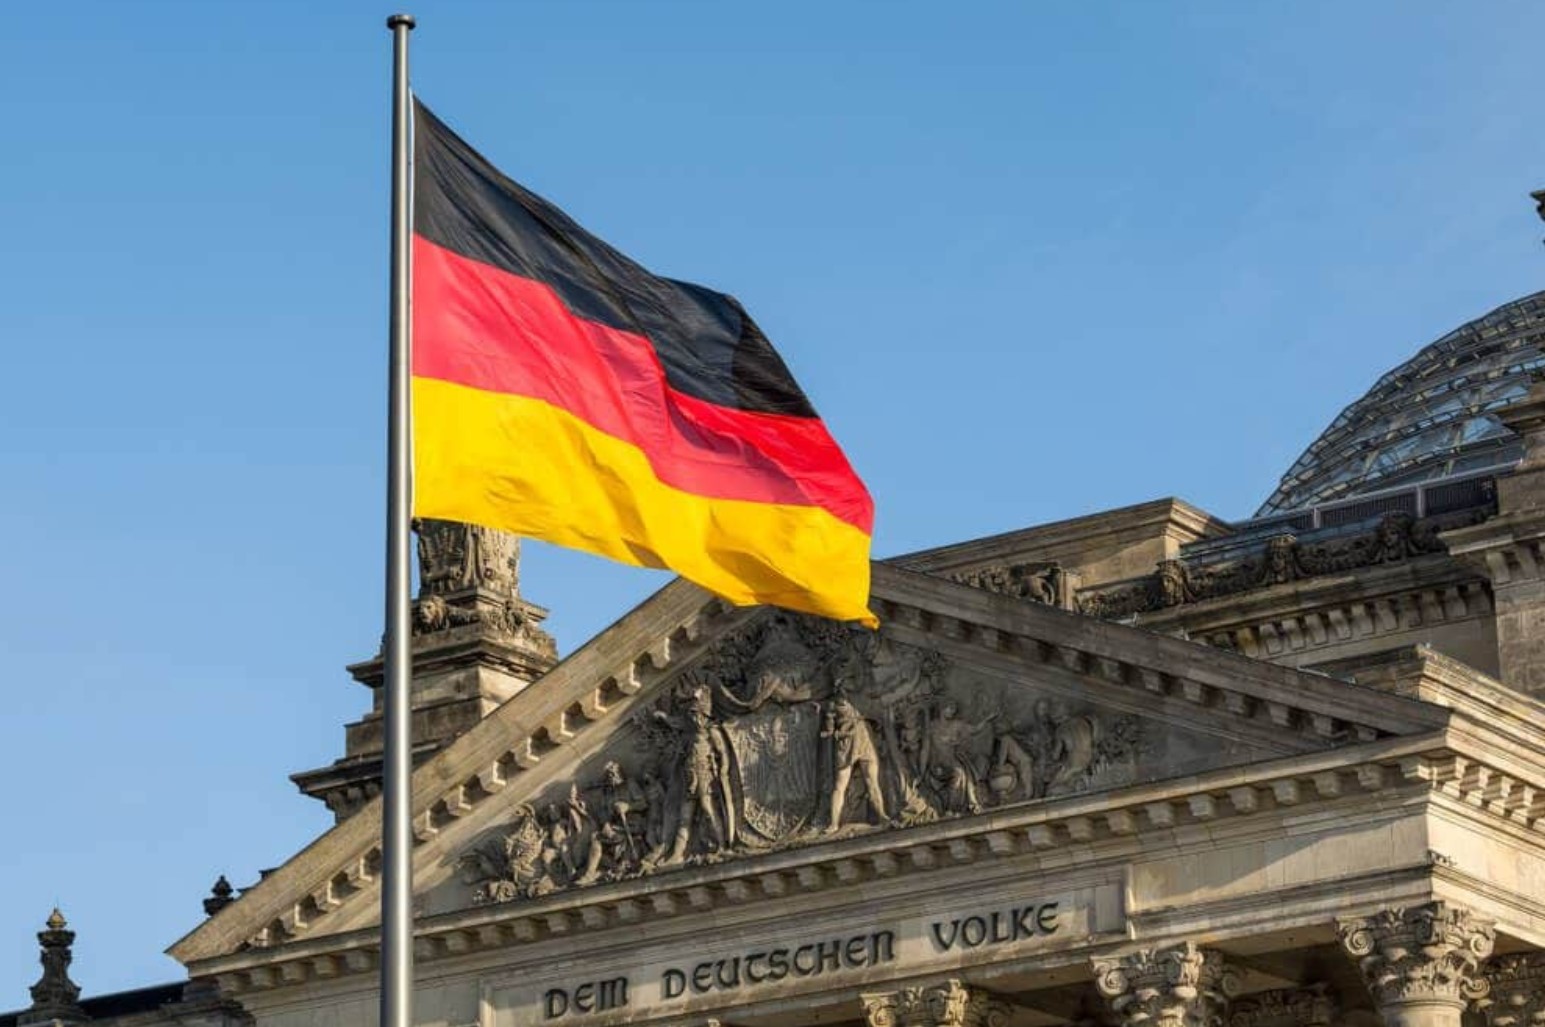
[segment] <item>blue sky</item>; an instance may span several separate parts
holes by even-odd
[[[1543,7],[1511,2],[908,3],[486,2],[416,3],[415,83],[428,104],[511,174],[656,271],[734,291],[772,337],[876,495],[878,554],[889,554],[1175,494],[1226,518],[1249,516],[1300,450],[1380,373],[1453,326],[1545,284],[1545,247],[1526,193],[1545,184]],[[199,902],[219,872],[244,885],[306,844],[331,819],[286,778],[342,754],[343,726],[369,704],[342,665],[370,655],[380,634],[389,8],[366,3],[81,2],[10,7],[0,81],[10,142],[0,166],[0,306],[7,366],[0,376],[0,528],[9,587],[0,589],[0,784],[9,821],[0,862],[0,1010],[24,1006],[37,969],[33,933],[57,901],[79,931],[74,977],[92,994],[177,978],[162,949],[200,919]],[[528,545],[523,580],[567,653],[659,585],[664,576]]]

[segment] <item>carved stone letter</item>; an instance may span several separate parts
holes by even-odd
[[[1343,947],[1356,960],[1387,1027],[1458,1027],[1468,1002],[1485,997],[1489,984],[1480,971],[1480,963],[1492,952],[1494,925],[1473,915],[1469,910],[1438,901],[1411,908],[1384,910],[1372,916],[1338,921],[1338,928]]]
[[[1113,959],[1095,959],[1092,965],[1098,990],[1125,1027],[1220,1027],[1230,1000],[1238,989],[1238,980],[1219,952],[1202,949],[1189,941],[1176,946],[1154,950],[1143,950]]]

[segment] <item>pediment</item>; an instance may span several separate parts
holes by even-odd
[[[944,825],[1190,775],[1433,729],[1443,723],[1444,709],[884,565],[875,565],[873,604],[884,625],[878,635],[802,615],[731,608],[683,581],[669,585],[414,772],[415,893],[422,918],[584,899],[629,884],[803,858],[865,838],[933,831]],[[170,950],[186,964],[205,964],[240,951],[372,929],[377,924],[379,799],[312,845]]]

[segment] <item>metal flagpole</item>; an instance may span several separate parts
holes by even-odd
[[[411,673],[410,630],[411,402],[410,390],[411,350],[411,103],[408,68],[408,42],[416,21],[409,15],[395,14],[386,21],[393,35],[392,163],[391,198],[390,325],[386,610],[384,657],[384,716],[380,1027],[412,1027],[413,972],[412,887],[412,840],[410,828],[410,794],[412,761],[409,694]]]

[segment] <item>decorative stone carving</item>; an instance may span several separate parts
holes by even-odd
[[[1357,962],[1373,998],[1389,1021],[1389,1008],[1413,1003],[1450,1005],[1461,1011],[1469,1001],[1485,997],[1489,986],[1479,964],[1493,951],[1494,925],[1473,915],[1469,910],[1440,901],[1409,908],[1385,910],[1369,917],[1337,921],[1342,946]]]
[[[1180,559],[1160,561],[1153,576],[1079,594],[1075,606],[1080,612],[1110,620],[1299,581],[1315,576],[1404,561],[1411,557],[1445,551],[1437,533],[1476,522],[1489,515],[1490,507],[1420,519],[1401,512],[1389,512],[1365,530],[1308,544],[1288,533],[1267,537],[1255,552],[1231,561],[1208,562]]]
[[[417,637],[472,627],[479,636],[490,636],[516,642],[556,659],[556,647],[551,637],[536,625],[542,613],[520,599],[518,591],[519,538],[511,534],[479,526],[434,519],[421,519],[414,522],[418,543],[420,586],[411,624]]]
[[[1257,993],[1232,1003],[1228,1019],[1228,1027],[1328,1027],[1337,1018],[1338,1008],[1327,984],[1319,983],[1305,988],[1277,990]]]
[[[1127,784],[1135,780],[1144,740],[1137,717],[1102,714],[1019,687],[965,680],[942,655],[830,621],[779,611],[722,640],[651,705],[635,714],[573,785],[555,788],[460,856],[460,869],[477,902],[495,902],[802,844],[823,838],[977,813],[1001,805]]]
[[[1490,993],[1476,1003],[1485,1015],[1488,1027],[1542,1027],[1545,1023],[1545,953],[1534,952],[1523,954],[1497,957],[1486,966],[1485,973]]]
[[[420,596],[436,595],[445,596],[473,587],[513,594],[518,590],[518,570],[519,540],[515,535],[484,527],[436,519],[420,519],[415,522],[420,572]]]
[[[1126,1027],[1217,1027],[1222,1024],[1230,1001],[1239,988],[1237,976],[1218,952],[1199,948],[1189,941],[1165,949],[1145,949],[1116,959],[1095,959],[1092,963],[1096,987]]]
[[[89,1019],[78,1004],[80,989],[69,976],[68,969],[73,957],[71,950],[76,933],[67,929],[67,922],[58,908],[54,908],[46,922],[46,929],[37,935],[41,949],[40,959],[43,969],[41,977],[30,989],[32,1004],[18,1019],[18,1023],[29,1024],[51,1021],[76,1022]]]
[[[957,980],[949,980],[938,984],[901,988],[891,992],[861,995],[867,1027],[1004,1027],[1013,1008],[1010,1003],[982,989],[970,987]]]
[[[1054,606],[1066,606],[1066,575],[1059,564],[1053,563],[1026,563],[999,565],[953,574],[952,580],[998,594],[1006,595]]]

